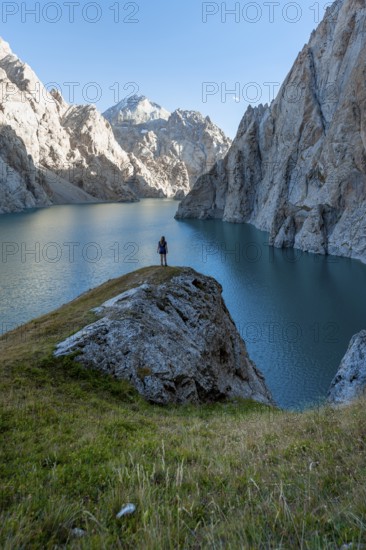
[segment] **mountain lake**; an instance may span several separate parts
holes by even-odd
[[[108,280],[143,267],[161,263],[156,247],[160,236],[165,235],[169,248],[168,261],[169,265],[190,266],[198,271],[216,278],[223,287],[223,297],[241,335],[246,343],[250,356],[264,375],[277,404],[285,409],[300,409],[321,404],[353,334],[366,328],[366,266],[357,261],[329,256],[318,256],[295,250],[280,250],[268,246],[268,235],[249,225],[224,223],[219,220],[197,220],[177,221],[173,218],[179,203],[168,199],[145,199],[138,203],[126,204],[121,203],[59,206],[0,216],[1,267],[0,274],[0,333],[4,333],[42,314],[50,312],[84,292]]]

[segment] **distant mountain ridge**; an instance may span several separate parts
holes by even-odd
[[[187,194],[198,178],[226,154],[231,144],[231,140],[225,136],[224,132],[214,125],[208,117],[204,117],[198,112],[179,109],[171,113],[145,97],[136,95],[122,102],[104,112],[104,116],[112,126],[117,141],[125,151],[132,154],[142,162],[153,176],[155,184],[155,190],[151,189],[152,196],[160,196],[165,195],[180,198]]]

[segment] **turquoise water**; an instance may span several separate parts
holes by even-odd
[[[0,332],[5,332],[41,314],[51,311],[89,289],[109,279],[145,266],[160,263],[156,251],[158,238],[164,233],[170,246],[168,260],[171,265],[188,265],[215,278],[222,284],[225,301],[248,348],[250,355],[264,374],[277,403],[286,408],[304,407],[322,401],[352,335],[366,327],[366,267],[358,262],[341,258],[316,256],[297,251],[273,249],[267,245],[268,235],[248,225],[227,224],[217,220],[203,221],[177,221],[173,219],[177,206],[176,201],[151,199],[132,204],[75,205],[56,207],[0,216],[1,269],[0,274]]]

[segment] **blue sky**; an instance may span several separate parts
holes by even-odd
[[[44,84],[57,83],[67,102],[94,103],[103,111],[125,97],[134,93],[145,95],[171,111],[177,108],[197,110],[211,117],[230,137],[234,137],[241,118],[249,104],[265,103],[272,99],[270,91],[277,90],[291,67],[297,55],[324,14],[325,8],[332,3],[308,1],[299,2],[277,1],[240,2],[236,1],[218,2],[149,0],[92,2],[91,1],[25,2],[10,1],[1,3],[1,36],[9,42],[14,52],[31,66]]]

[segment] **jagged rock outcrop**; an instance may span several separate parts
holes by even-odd
[[[352,337],[347,351],[342,361],[338,371],[332,382],[327,398],[329,403],[336,405],[348,404],[359,397],[366,394],[366,329]]]
[[[61,119],[61,123],[70,136],[71,158],[73,158],[73,169],[70,175],[74,184],[79,185],[89,193],[101,199],[136,201],[138,196],[133,188],[133,180],[135,173],[133,161],[127,153],[121,149],[114,137],[112,129],[94,106],[88,105],[84,106],[70,106]],[[73,154],[78,161],[74,161]]]
[[[249,107],[239,127],[237,135],[226,157],[199,179],[191,192],[178,207],[177,218],[199,217],[204,218],[217,217],[230,222],[248,222],[270,233],[270,243],[280,247],[293,247],[316,253],[341,255],[366,260],[366,90],[365,86],[366,64],[366,8],[363,0],[337,0],[327,11],[325,17],[297,58],[278,95],[270,106]]]
[[[104,115],[112,126],[117,140],[121,147],[139,159],[148,170],[152,177],[139,191],[146,196],[164,196],[181,198],[188,193],[197,179],[227,153],[231,140],[207,117],[203,117],[200,113],[192,111],[177,110],[171,114],[155,103],[150,102],[145,96],[134,96],[107,110]]]
[[[214,401],[234,397],[250,398],[263,403],[274,404],[263,377],[249,358],[244,344],[222,299],[222,288],[214,279],[200,274],[189,268],[174,268],[171,279],[153,283],[158,277],[142,280],[141,284],[106,302],[94,310],[98,317],[96,321],[58,345],[54,355],[59,356],[77,353],[75,360],[87,367],[98,369],[113,376],[130,381],[147,400],[158,404]]]
[[[27,207],[40,206],[66,202],[88,202],[96,199],[137,200],[137,196],[130,188],[127,181],[134,175],[134,168],[127,155],[115,141],[111,128],[94,107],[70,107],[57,92],[49,93],[29,66],[12,53],[9,45],[0,39],[0,212],[16,211]]]

